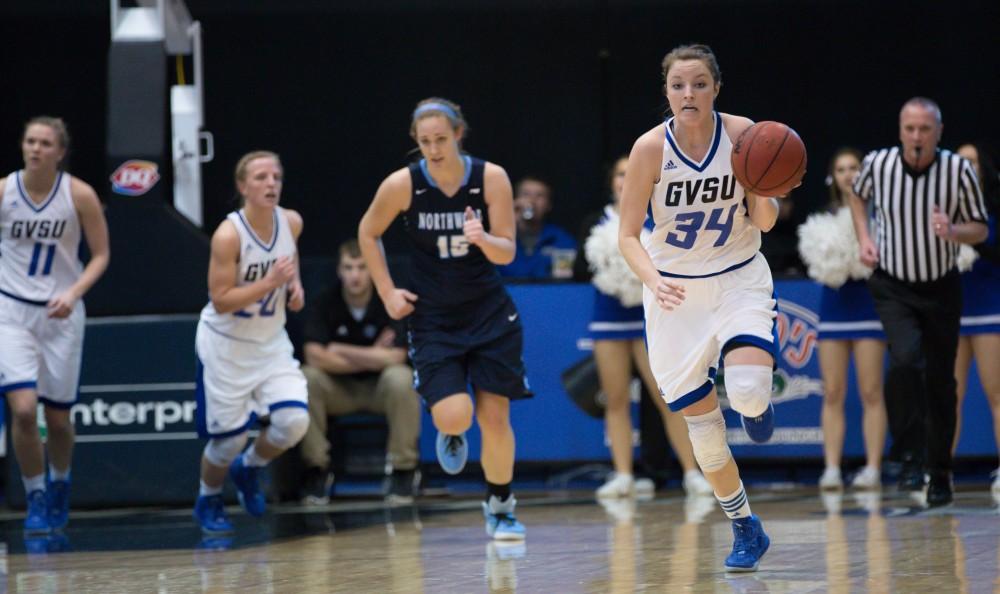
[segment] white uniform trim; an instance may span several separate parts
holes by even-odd
[[[588,326],[588,330],[593,332],[604,331],[615,331],[642,330],[644,327],[644,322],[640,320],[641,321],[619,322],[590,322]]]
[[[882,331],[882,325],[880,321],[876,320],[868,321],[842,322],[821,322],[819,325],[819,332],[837,332],[860,331]]]
[[[650,206],[655,227],[644,244],[658,270],[669,275],[691,278],[712,276],[748,263],[760,248],[760,231],[750,223],[744,199],[746,193],[733,174],[730,159],[732,145],[720,115],[716,112],[712,146],[701,162],[695,162],[682,152],[673,135],[672,128],[673,118],[667,120],[659,180],[654,186]]]
[[[24,190],[21,171],[8,175],[0,208],[0,242],[2,253],[0,260],[0,291],[17,298],[42,304],[66,290],[76,282],[82,271],[82,264],[78,258],[81,230],[79,219],[72,197],[70,175],[60,171],[47,199],[41,205],[34,203]]]
[[[710,394],[723,347],[733,340],[769,349],[773,354],[776,311],[770,272],[763,256],[758,255],[748,265],[728,273],[707,278],[676,279],[677,283],[685,287],[686,298],[673,312],[662,309],[656,302],[648,288],[643,291],[647,331],[646,335],[651,367],[661,393],[671,410],[678,411]]]
[[[70,175],[60,171],[47,198],[38,205],[27,195],[19,171],[8,175],[0,207],[0,360],[0,394],[23,388],[35,389],[42,403],[57,408],[70,408],[77,398],[85,320],[85,309],[82,301],[78,301],[68,318],[49,318],[45,305],[49,300],[65,291],[77,281],[83,269],[77,255],[82,233],[77,211],[72,199]]]
[[[732,340],[774,351],[774,323],[776,314],[771,275],[764,257],[758,253],[761,232],[751,224],[746,208],[744,190],[736,180],[731,167],[732,145],[720,114],[715,113],[712,147],[700,162],[694,162],[679,147],[672,130],[673,118],[667,120],[659,181],[655,184],[650,204],[655,228],[644,245],[661,274],[682,285],[686,291],[686,300],[672,311],[663,310],[644,286],[644,303],[650,364],[662,396],[672,410],[679,411],[711,394],[722,349]]]
[[[1000,314],[995,315],[971,316],[961,316],[961,324],[968,326],[990,325],[995,324],[1000,324]]]
[[[221,314],[216,311],[211,301],[202,309],[200,321],[221,335],[233,339],[264,344],[283,331],[286,318],[285,309],[287,286],[283,285],[268,294],[259,301],[237,312]],[[237,231],[240,242],[238,277],[237,286],[245,286],[262,278],[279,257],[295,257],[296,245],[284,209],[276,207],[274,211],[274,223],[272,236],[266,242],[257,236],[246,219],[242,210],[230,213],[227,218]]]
[[[293,349],[284,327],[287,286],[281,286],[258,302],[238,312],[220,315],[210,301],[202,311],[196,334],[196,352],[201,365],[196,384],[196,424],[202,437],[220,438],[237,435],[247,430],[256,419],[282,407],[307,408],[306,381],[293,354]],[[240,239],[239,286],[249,284],[263,277],[270,266],[281,256],[295,257],[296,247],[284,209],[276,208],[274,218],[275,223],[272,237],[265,242],[255,234],[241,212],[230,213],[227,218],[236,228]]]

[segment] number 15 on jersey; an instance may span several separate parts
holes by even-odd
[[[459,235],[438,235],[437,244],[440,259],[445,259],[466,256],[469,250],[469,244],[465,234]]]

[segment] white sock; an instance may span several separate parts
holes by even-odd
[[[224,487],[221,485],[217,487],[212,487],[208,485],[202,480],[200,482],[199,496],[208,496],[217,495],[221,493]]]
[[[26,494],[30,494],[32,492],[38,490],[45,491],[45,474],[40,474],[38,475],[29,477],[25,476],[21,476]]]
[[[243,455],[243,462],[246,467],[264,467],[270,460],[264,458],[258,455],[255,447],[252,446],[246,450]]]
[[[726,496],[716,496],[723,510],[730,519],[746,518],[752,514],[742,481],[739,488],[734,492]]]
[[[70,476],[70,468],[68,468],[64,471],[59,470],[50,463],[48,467],[50,480],[55,481],[55,480],[68,481]]]

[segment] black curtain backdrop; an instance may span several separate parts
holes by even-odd
[[[291,0],[188,0],[188,7],[205,29],[206,127],[215,134],[216,159],[204,167],[206,229],[213,229],[233,205],[232,169],[240,154],[258,148],[276,149],[283,157],[287,180],[282,204],[301,211],[307,224],[300,246],[306,257],[331,256],[339,242],[351,235],[380,181],[409,158],[409,114],[418,99],[437,94],[461,103],[471,126],[465,149],[504,166],[513,180],[530,173],[552,181],[556,206],[553,219],[575,232],[582,218],[606,200],[605,167],[641,133],[661,120],[666,103],[661,93],[660,60],[676,44],[699,41],[713,46],[724,74],[718,109],[756,119],[784,120],[801,134],[809,151],[809,172],[795,199],[803,213],[824,202],[826,161],[838,146],[851,145],[867,150],[896,142],[898,109],[909,96],[926,95],[941,103],[945,124],[943,147],[973,139],[1000,142],[1000,120],[993,115],[1000,93],[999,2],[913,0],[909,2],[692,1],[656,2],[635,0],[458,2],[385,0],[362,3]],[[24,121],[41,112],[65,117],[75,140],[70,169],[106,195],[108,186],[105,162],[109,14],[104,1],[16,0],[0,5],[0,34],[6,43],[0,58],[5,86],[0,98],[0,172],[21,167],[18,141]],[[396,232],[387,241],[389,249],[402,248]],[[174,77],[173,59],[162,65]]]

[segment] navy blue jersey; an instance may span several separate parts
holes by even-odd
[[[409,165],[412,184],[411,206],[403,215],[404,224],[413,246],[412,290],[419,298],[415,305],[417,315],[430,314],[479,300],[491,293],[503,290],[500,276],[493,263],[489,261],[478,247],[467,243],[463,230],[466,207],[470,207],[482,221],[485,231],[490,231],[488,211],[485,201],[484,176],[484,161],[464,155],[465,177],[457,193],[450,198],[441,192],[428,171],[425,160]]]

